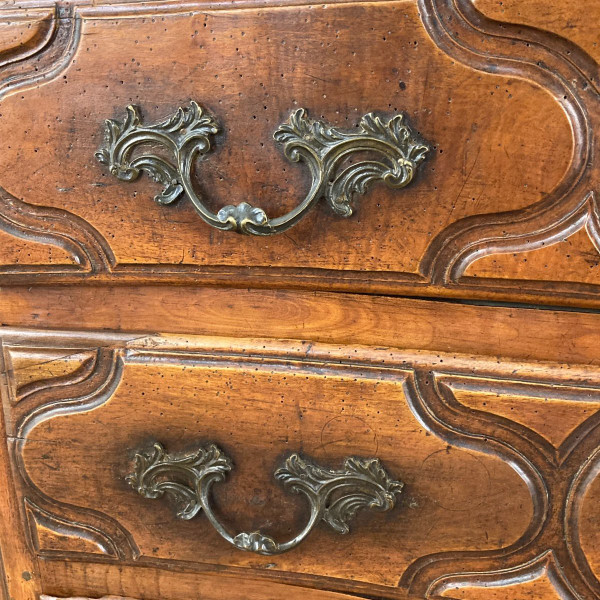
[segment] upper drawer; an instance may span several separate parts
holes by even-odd
[[[0,256],[5,283],[89,278],[254,283],[372,291],[598,305],[598,212],[593,192],[599,169],[594,156],[598,128],[598,66],[593,57],[555,33],[494,22],[465,0],[448,5],[441,0],[331,4],[317,6],[248,2],[225,6],[217,2],[137,3],[49,8],[6,13],[0,31],[1,92],[0,151]],[[580,3],[565,9],[563,29],[554,19],[551,26],[594,53],[598,4]],[[585,12],[574,33],[565,25]],[[238,235],[227,227],[270,235]],[[542,17],[528,16],[531,22],[544,28]],[[492,15],[492,2],[477,4]]]

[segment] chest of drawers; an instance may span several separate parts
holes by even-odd
[[[437,600],[600,599],[600,232],[598,138],[600,127],[600,6],[596,1],[392,0],[311,4],[289,0],[77,2],[34,0],[0,5],[0,351],[3,442],[0,447],[0,596],[13,600],[109,596],[145,600],[390,599]]]

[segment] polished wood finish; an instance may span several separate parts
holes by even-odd
[[[469,1],[407,0],[400,2],[333,3],[324,7],[178,2],[155,4],[65,5],[50,22],[43,11],[35,21],[29,10],[11,15],[30,35],[6,32],[5,39],[23,41],[13,57],[7,49],[0,128],[2,185],[2,259],[5,284],[56,281],[189,281],[232,285],[277,286],[418,295],[487,298],[597,306],[599,225],[594,182],[598,177],[593,132],[598,130],[598,65],[584,49],[596,47],[595,28],[568,26],[572,19],[585,20],[596,8],[577,4],[550,18],[541,10],[525,10],[537,29],[496,23],[475,10]],[[162,208],[151,201],[158,186],[144,178],[129,185],[112,179],[93,156],[102,139],[102,120],[121,117],[126,104],[137,103],[149,121],[165,116],[192,98],[202,103],[225,125],[214,152],[197,170],[198,187],[215,206],[258,198],[269,214],[284,214],[304,196],[306,172],[285,160],[271,138],[276,127],[299,105],[338,126],[353,126],[366,111],[403,112],[435,149],[413,185],[402,192],[375,185],[351,219],[340,219],[321,206],[289,233],[265,240],[209,230],[186,201]],[[476,3],[491,16],[518,18],[517,11],[491,1]]]
[[[115,288],[113,321],[100,312],[96,318],[109,324],[111,331],[94,330],[94,316],[87,320],[92,329],[65,331],[64,289],[49,290],[41,307],[41,295],[23,293],[22,311],[8,294],[14,320],[31,325],[33,315],[43,314],[56,331],[4,327],[4,355],[38,356],[51,347],[60,358],[59,375],[38,381],[35,390],[7,409],[9,436],[34,547],[40,557],[44,590],[56,595],[112,593],[147,597],[149,581],[171,581],[166,571],[174,568],[196,582],[204,597],[221,598],[202,574],[226,572],[253,581],[277,582],[359,596],[376,594],[389,598],[449,596],[456,585],[472,587],[482,579],[497,585],[508,583],[501,574],[508,563],[522,582],[542,590],[547,575],[559,591],[577,585],[583,596],[594,582],[594,570],[600,566],[594,527],[599,489],[594,482],[600,409],[598,331],[600,315],[517,308],[467,306],[411,300],[275,292],[149,288],[145,305],[137,289]],[[284,493],[271,478],[273,467],[285,453],[300,450],[334,467],[348,453],[380,456],[387,468],[406,482],[406,493],[399,507],[387,515],[360,515],[353,534],[345,538],[320,528],[296,551],[272,558],[240,553],[221,540],[201,516],[190,522],[175,521],[168,503],[143,501],[125,483],[134,450],[156,439],[177,450],[208,440],[219,442],[234,459],[237,470],[215,492],[217,507],[230,524],[239,529],[265,528],[282,538],[306,517],[303,502]],[[146,330],[146,310],[174,334],[129,333]],[[170,305],[169,295],[187,305],[185,326]],[[468,323],[473,337],[461,336],[452,325]],[[23,387],[19,371],[12,371],[10,386]],[[134,574],[143,566],[148,574],[142,587]],[[74,303],[86,310],[84,294],[73,293]],[[96,561],[112,558],[132,571]],[[175,584],[165,583],[167,597],[180,590]],[[466,566],[480,574],[473,579],[464,574]],[[277,322],[272,319],[272,305],[280,306]],[[82,357],[94,351],[91,367]],[[580,578],[585,564],[591,575]],[[565,580],[555,581],[558,568]],[[560,341],[570,337],[568,350]]]
[[[123,2],[25,0],[0,7],[0,342],[2,414],[0,420],[0,599],[264,600],[268,598],[440,600],[600,599],[600,339],[598,163],[600,121],[600,5],[593,0],[392,0],[308,4],[294,0]],[[285,160],[271,135],[298,106],[346,130],[371,110],[387,118],[400,111],[434,148],[406,190],[372,186],[347,220],[318,205],[302,222],[284,234],[262,239],[215,231],[203,224],[185,198],[172,207],[152,202],[159,186],[144,176],[131,184],[115,180],[95,159],[106,118],[122,118],[126,104],[137,103],[147,122],[153,122],[196,99],[224,124],[212,154],[195,169],[195,183],[214,208],[247,200],[278,216],[294,207],[307,190],[304,167]],[[177,520],[167,499],[144,500],[127,485],[135,454],[155,440],[178,452],[214,441],[232,457],[236,468],[212,490],[218,515],[235,531],[261,530],[285,540],[306,521],[304,498],[284,492],[272,475],[285,456],[296,451],[334,469],[348,456],[378,456],[389,472],[406,484],[397,506],[388,513],[359,512],[347,537],[320,526],[292,552],[270,557],[241,552],[220,539],[202,512],[190,521]]]

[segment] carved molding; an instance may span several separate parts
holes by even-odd
[[[27,240],[47,244],[51,244],[61,248],[71,255],[74,265],[44,266],[0,265],[0,274],[29,273],[33,274],[48,273],[58,276],[75,272],[95,274],[109,272],[115,264],[114,256],[106,240],[85,220],[65,211],[48,207],[39,207],[17,199],[0,188],[0,229],[12,235]]]
[[[0,51],[0,67],[8,64],[15,63],[26,59],[31,56],[40,52],[51,43],[52,38],[56,35],[58,24],[56,18],[59,13],[56,6],[46,8],[32,9],[24,12],[24,14],[7,14],[3,11],[3,18],[10,23],[11,19],[15,19],[14,23],[21,25],[29,34],[23,38],[17,46],[7,47]]]
[[[456,399],[455,392],[468,386],[473,390],[488,389],[490,376],[500,395],[517,393],[534,399],[550,397],[565,401],[597,403],[600,393],[591,369],[574,366],[567,374],[561,366],[519,364],[519,377],[515,378],[516,365],[481,359],[399,353],[380,351],[385,363],[377,360],[378,351],[372,349],[364,356],[360,353],[349,363],[344,363],[343,349],[315,343],[310,357],[288,352],[276,342],[265,340],[260,355],[245,351],[241,340],[224,343],[224,348],[211,352],[209,347],[198,347],[187,337],[184,352],[174,339],[157,344],[114,337],[112,350],[103,350],[99,362],[106,373],[97,379],[97,392],[45,402],[21,417],[14,446],[13,458],[23,481],[23,494],[58,528],[72,526],[99,534],[119,558],[129,557],[152,565],[164,565],[164,561],[136,555],[134,539],[109,516],[56,502],[37,489],[29,477],[22,456],[23,447],[38,424],[51,418],[99,407],[110,398],[120,377],[121,360],[138,364],[165,362],[200,365],[208,361],[213,369],[247,362],[255,368],[269,370],[290,368],[290,360],[331,372],[348,375],[370,371],[373,377],[403,381],[407,400],[416,420],[433,435],[454,447],[490,454],[511,466],[528,487],[533,504],[532,519],[520,538],[499,550],[443,552],[418,558],[402,575],[399,586],[416,598],[433,599],[457,586],[504,585],[535,580],[544,570],[561,598],[576,600],[600,598],[600,584],[592,572],[581,547],[578,517],[585,491],[600,471],[600,411],[593,411],[556,447],[535,431],[506,417],[465,406]],[[329,578],[318,578],[321,584],[337,590],[375,589],[380,597],[396,598],[392,589],[364,584],[343,582]],[[68,552],[50,552],[39,550],[44,556],[60,558],[74,555]],[[28,337],[34,347],[37,333],[18,333],[21,345]],[[94,343],[94,335],[90,334],[81,343],[88,347]],[[102,334],[103,344],[108,343],[106,334]],[[40,340],[47,345],[47,335]]]
[[[534,280],[511,280],[464,276],[466,269],[481,257],[499,253],[517,253],[554,244],[585,227],[594,248],[598,250],[598,209],[595,195],[599,173],[597,154],[600,107],[597,63],[574,44],[554,34],[529,27],[496,22],[478,12],[470,0],[419,0],[424,28],[442,51],[468,68],[527,80],[549,92],[564,109],[572,127],[575,149],[570,166],[561,184],[538,203],[516,211],[474,216],[452,223],[432,241],[419,267],[419,273],[370,273],[319,269],[320,286],[349,290],[367,287],[374,291],[389,292],[430,287],[438,293],[473,296],[495,293],[503,297],[513,294],[561,298],[569,297],[597,303],[598,285],[567,281],[547,283]],[[77,281],[84,277],[141,282],[160,280],[183,281],[201,277],[210,282],[226,283],[234,270],[239,281],[250,284],[270,276],[273,286],[296,284],[315,287],[315,278],[310,269],[201,266],[178,264],[137,265],[117,264],[109,245],[96,230],[82,219],[64,211],[33,206],[4,192],[0,197],[0,228],[29,241],[60,246],[73,257],[73,265],[2,266],[0,270],[6,283]],[[26,54],[10,56],[0,72],[2,93],[9,94],[53,79],[66,68],[77,49],[82,20],[89,18],[107,18],[146,14],[155,9],[164,14],[175,14],[212,5],[199,2],[178,2],[159,5],[140,4],[57,7],[57,19],[45,21],[44,27],[50,28]]]
[[[600,410],[586,420],[556,449],[537,433],[509,419],[465,407],[456,401],[446,374],[417,370],[409,386],[415,412],[436,434],[457,447],[478,448],[510,462],[528,485],[534,504],[534,515],[528,529],[518,541],[498,551],[483,551],[445,552],[420,558],[403,574],[400,584],[419,597],[432,598],[455,586],[475,586],[486,581],[499,585],[513,580],[528,581],[538,578],[541,565],[552,574],[551,580],[559,597],[580,600],[600,597],[600,583],[592,572],[578,541],[576,509],[579,496],[573,494],[574,480],[586,487],[591,481],[579,475],[582,466],[598,460],[600,453]],[[556,396],[560,398],[561,390],[556,389]]]
[[[98,356],[97,350],[84,351],[78,350],[63,350],[59,351],[51,349],[35,350],[34,357],[28,349],[23,349],[2,345],[4,352],[4,366],[7,375],[9,396],[12,403],[27,402],[30,397],[37,398],[38,392],[60,386],[76,384],[86,379],[91,374]],[[55,369],[68,371],[61,375],[48,374]],[[37,361],[41,361],[41,369],[38,365]]]
[[[43,19],[38,27],[39,33],[34,36],[32,42],[0,53],[0,100],[9,94],[25,90],[57,77],[62,71],[68,67],[79,43],[81,31],[81,20],[75,8],[71,5],[60,5],[54,2],[53,13]]]
[[[543,600],[561,600],[565,598],[571,598],[570,591],[566,590],[554,582],[560,581],[560,577],[550,552],[535,559],[528,565],[503,571],[501,575],[497,573],[478,575],[477,582],[471,585],[460,580],[453,582],[449,580],[444,583],[444,591],[439,598],[452,598],[454,590],[463,588],[472,589],[483,588],[487,591],[495,588],[501,588],[506,598],[515,599],[543,598]],[[532,595],[531,590],[522,588],[541,579],[545,580],[546,586],[543,595]],[[470,598],[467,593],[466,598]]]
[[[558,187],[539,202],[520,210],[469,217],[453,223],[433,240],[424,257],[420,270],[431,282],[443,285],[457,283],[469,265],[481,256],[498,253],[527,251],[531,249],[527,241],[555,243],[558,231],[574,233],[584,224],[578,221],[587,210],[590,217],[588,231],[597,251],[597,209],[583,208],[590,204],[594,205],[593,190],[597,181],[598,167],[594,158],[595,132],[599,129],[597,120],[600,113],[600,95],[596,81],[597,65],[579,48],[556,35],[528,27],[499,23],[485,17],[467,0],[419,0],[424,26],[439,48],[466,66],[485,72],[521,77],[546,89],[562,105],[571,124],[575,145],[570,166]],[[482,278],[471,285],[491,285]],[[494,39],[491,46],[487,39]]]
[[[29,530],[34,549],[39,555],[49,557],[55,554],[62,556],[64,552],[74,552],[80,554],[104,555],[117,558],[118,554],[113,542],[103,533],[97,530],[93,526],[77,523],[67,519],[59,517],[37,506],[30,500],[25,498],[25,508],[29,523]]]
[[[58,246],[72,256],[74,265],[44,266],[1,265],[0,274],[30,274],[35,276],[41,273],[62,276],[75,272],[100,273],[108,270],[115,265],[114,257],[106,240],[85,220],[69,212],[49,207],[33,205],[15,197],[0,187],[0,230],[25,240]],[[55,79],[69,66],[78,47],[81,35],[81,18],[75,6],[55,3],[51,14],[44,18],[38,27],[39,31],[28,45],[0,52],[0,100],[11,94],[23,91]]]
[[[29,402],[16,404],[10,423],[14,423],[14,434],[8,429],[11,456],[19,474],[25,502],[39,519],[41,514],[46,524],[53,524],[57,531],[69,531],[70,535],[78,534],[93,542],[108,555],[123,559],[137,557],[139,553],[130,535],[112,518],[99,512],[55,501],[38,488],[28,475],[23,459],[22,451],[30,433],[39,424],[58,415],[89,411],[107,401],[116,389],[122,375],[122,362],[117,351],[98,349],[98,355],[93,368],[84,379],[71,385],[52,386],[52,380],[48,380],[48,387],[39,389],[30,396]],[[31,536],[30,543],[32,547],[40,546],[34,530],[30,528]],[[58,551],[47,552],[40,548],[40,555],[62,554]]]

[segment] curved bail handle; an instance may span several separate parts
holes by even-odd
[[[155,443],[151,451],[136,453],[134,471],[125,479],[143,497],[153,499],[169,496],[176,506],[176,518],[188,520],[203,510],[210,522],[222,537],[239,549],[265,555],[279,554],[290,550],[302,542],[319,522],[323,521],[340,534],[350,533],[349,523],[359,509],[365,508],[387,511],[393,508],[404,484],[391,478],[377,458],[346,458],[341,470],[327,469],[308,459],[293,453],[275,473],[275,477],[290,491],[303,494],[307,498],[310,508],[310,516],[306,525],[298,534],[288,541],[280,543],[259,531],[231,534],[215,514],[210,505],[210,490],[213,483],[223,480],[232,467],[230,460],[214,443],[187,453],[169,454],[160,443]]]
[[[192,172],[195,162],[208,154],[221,126],[193,100],[189,106],[178,108],[173,115],[154,125],[144,126],[138,108],[127,106],[125,121],[106,120],[104,145],[94,155],[103,164],[107,165],[111,174],[123,181],[133,181],[145,172],[164,187],[153,199],[160,204],[170,205],[186,194],[201,218],[215,229],[253,235],[271,235],[285,231],[302,219],[317,201],[323,198],[334,212],[343,217],[351,217],[353,198],[359,194],[364,194],[371,183],[382,182],[391,188],[403,188],[411,182],[430,148],[421,138],[413,133],[401,114],[385,120],[372,113],[364,114],[357,128],[343,131],[324,122],[310,119],[305,109],[298,109],[274,132],[274,139],[283,146],[284,155],[291,161],[307,163],[312,179],[310,189],[304,199],[291,211],[280,217],[269,218],[263,209],[246,202],[225,206],[215,214],[192,186]]]

